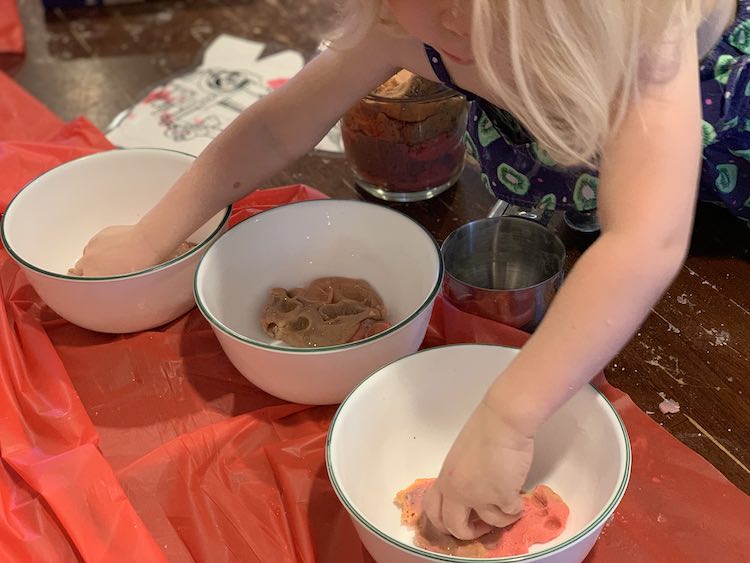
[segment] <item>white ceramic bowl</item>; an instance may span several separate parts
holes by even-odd
[[[24,271],[30,283],[48,306],[68,321],[90,330],[108,333],[129,333],[158,327],[179,317],[194,306],[192,282],[198,259],[225,229],[230,213],[229,208],[215,216],[188,239],[198,245],[179,258],[150,269],[126,275],[97,278],[80,278],[67,274],[92,236],[106,226],[134,223],[157,202],[190,165],[194,158],[182,153],[158,149],[127,149],[108,151],[81,158],[54,168],[29,183],[11,202],[2,220],[2,238],[4,246]]]
[[[375,370],[418,349],[426,331],[435,297],[439,292],[443,270],[439,248],[428,232],[406,216],[382,206],[357,201],[319,200],[291,204],[266,211],[237,225],[223,236],[206,254],[198,266],[195,284],[196,302],[210,323],[230,361],[247,379],[266,392],[286,400],[306,404],[331,404],[340,402],[354,387]],[[383,298],[391,327],[383,332],[355,343],[319,348],[293,348],[271,340],[260,326],[260,318],[272,287],[290,288],[304,286],[314,279],[325,276],[344,276],[366,279]]]
[[[330,429],[327,447],[327,467],[334,489],[351,516],[363,543],[379,563],[412,563],[428,561],[464,561],[468,559],[430,553],[414,546],[412,532],[400,524],[400,512],[393,502],[394,495],[418,478],[436,476],[448,450],[463,424],[493,380],[517,353],[516,349],[482,345],[458,345],[431,349],[417,353],[381,369],[356,388],[339,408]],[[534,461],[526,487],[547,484],[560,495],[570,508],[569,522],[562,535],[548,544],[535,546],[528,555],[480,561],[554,562],[578,562],[584,559],[623,496],[628,482],[631,462],[630,446],[624,426],[611,404],[591,386],[585,386],[541,428],[536,440]]]

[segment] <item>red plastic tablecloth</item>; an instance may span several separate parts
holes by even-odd
[[[330,486],[324,467],[325,435],[335,407],[309,407],[285,403],[258,390],[241,377],[226,359],[207,323],[196,310],[162,329],[128,336],[109,336],[88,332],[63,321],[43,304],[5,252],[0,250],[0,399],[0,561],[149,561],[370,562]],[[750,500],[701,457],[685,447],[601,378],[599,385],[623,417],[633,444],[634,466],[628,493],[589,559],[594,562],[685,561],[742,561],[750,551]],[[33,176],[65,160],[111,147],[103,136],[84,118],[64,125],[0,73],[0,208]],[[527,335],[484,319],[467,315],[438,299],[424,346],[463,342],[498,343],[521,346]],[[237,205],[233,221],[285,202],[325,196],[302,185],[257,192]]]
[[[19,16],[16,0],[0,0],[0,54],[22,54],[24,51],[24,45],[23,28]]]

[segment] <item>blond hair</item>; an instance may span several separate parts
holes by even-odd
[[[657,78],[679,63],[679,40],[685,31],[695,28],[700,17],[702,0],[473,0],[471,36],[473,55],[483,82],[557,163],[563,166],[587,165],[594,166],[611,132],[618,127],[627,109],[638,95],[643,79]],[[378,20],[388,20],[382,0],[350,0],[343,4],[341,32],[335,40],[344,45],[357,40]],[[498,61],[507,61],[511,73],[504,72]],[[664,60],[655,64],[655,56]]]

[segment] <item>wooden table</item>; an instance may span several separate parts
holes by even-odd
[[[605,371],[610,382],[629,393],[638,405],[679,439],[709,460],[743,491],[750,492],[750,229],[716,207],[700,206],[690,256],[670,290],[655,307],[638,334]],[[45,13],[39,0],[19,0],[27,37],[26,60],[3,58],[0,62],[17,81],[66,120],[82,114],[104,128],[116,114],[135,103],[151,87],[194,65],[202,49],[219,33],[227,33],[311,54],[333,22],[332,0],[205,0],[157,1],[111,8]],[[475,170],[469,167],[457,187],[429,202],[395,206],[425,225],[439,241],[460,224],[486,215],[494,202],[482,187]],[[369,199],[356,188],[344,158],[313,153],[272,179],[268,185],[304,182],[338,198]],[[557,217],[552,224],[569,248],[569,267],[592,240],[569,230]],[[679,402],[682,410],[673,416],[659,413],[660,393]]]

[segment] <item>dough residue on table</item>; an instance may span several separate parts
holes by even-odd
[[[486,558],[495,558],[519,555],[527,553],[532,545],[546,543],[558,537],[565,529],[569,514],[569,508],[559,495],[545,485],[538,485],[533,491],[524,494],[524,512],[519,520],[505,528],[496,528],[476,540],[464,541],[437,531],[423,512],[423,498],[436,479],[417,479],[412,485],[396,494],[394,502],[402,510],[401,521],[415,531],[414,544],[420,548],[437,553],[461,557]]]
[[[386,309],[381,297],[366,280],[343,277],[325,277],[314,280],[306,287],[289,290],[277,287],[270,290],[269,299],[261,317],[261,325],[268,335],[293,347],[317,347],[337,345],[360,340],[381,332],[390,326],[386,320]]]

